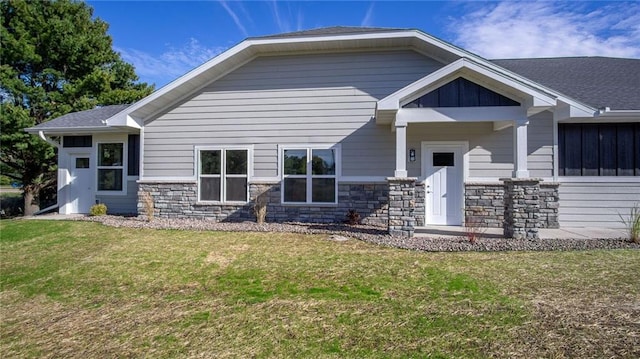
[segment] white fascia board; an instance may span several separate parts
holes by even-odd
[[[515,124],[511,121],[494,121],[493,124],[493,130],[495,131],[499,131],[510,127],[514,125]]]
[[[439,84],[442,80],[459,73],[462,75],[469,73],[491,79],[513,89],[517,92],[530,96],[532,96],[528,104],[532,107],[539,107],[550,108],[556,104],[556,98],[552,94],[537,89],[532,85],[525,83],[526,80],[519,81],[503,74],[496,69],[488,67],[466,58],[462,58],[426,76],[382,99],[377,104],[377,108],[382,111],[397,110],[406,102],[410,101],[423,95],[435,89],[434,84]]]
[[[607,120],[621,120],[635,122],[640,122],[640,110],[611,110],[605,109],[605,110],[597,112],[595,116],[597,118],[601,118]]]
[[[89,134],[92,133],[96,133],[123,132],[117,129],[104,126],[99,127],[70,127],[48,128],[41,129],[35,128],[28,128],[23,131],[28,133],[37,135],[41,132],[46,135],[61,135],[68,134],[85,133]]]
[[[499,108],[491,107],[465,107],[461,108],[455,107],[427,108],[420,108],[400,109],[397,114],[395,125],[397,126],[412,123],[447,122],[460,122],[513,121],[525,116],[523,107],[503,107]]]
[[[346,41],[372,40],[393,39],[408,38],[409,39],[417,37],[421,34],[415,30],[401,30],[397,31],[352,34],[343,34],[319,36],[298,37],[280,38],[274,38],[264,39],[256,38],[245,40],[245,42],[250,42],[254,45],[289,44],[301,44],[318,43],[322,42],[327,43]]]
[[[110,124],[126,121],[126,117],[131,117],[130,115],[142,107],[158,99],[164,95],[175,90],[179,87],[185,84],[204,73],[206,71],[224,61],[230,59],[239,53],[249,48],[252,44],[252,40],[246,40],[197,67],[186,74],[168,84],[144,98],[133,104],[119,113],[106,120]]]
[[[517,92],[531,96],[530,102],[526,105],[538,107],[541,106],[555,106],[557,97],[543,89],[539,88],[528,80],[521,78],[514,78],[506,74],[492,66],[491,67],[484,64],[481,64],[470,59],[464,59],[464,69],[473,73],[481,75],[485,77],[503,84],[517,91]]]
[[[127,113],[123,113],[121,112],[110,118],[106,120],[107,126],[112,127],[129,127],[137,129],[141,129],[142,127],[141,121],[134,118]]]
[[[576,103],[572,101],[567,101],[563,99],[558,99],[558,104],[554,110],[554,117],[557,121],[561,122],[565,122],[572,119],[584,119],[593,118],[596,113],[592,108]]]
[[[408,98],[419,97],[419,93],[424,91],[425,88],[441,79],[442,79],[452,74],[462,68],[464,64],[464,59],[460,59],[452,63],[439,69],[424,77],[402,88],[377,102],[377,110],[382,111],[393,110],[397,111],[400,107],[400,103]]]

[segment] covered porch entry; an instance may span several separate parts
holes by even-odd
[[[389,179],[390,189],[399,189],[390,193],[389,232],[397,235],[412,236],[415,226],[442,225],[462,226],[475,218],[469,215],[465,187],[479,179],[470,176],[471,168],[478,174],[484,160],[490,169],[495,168],[496,157],[500,157],[502,171],[494,171],[499,177],[494,176],[492,181],[500,183],[497,194],[501,199],[503,218],[498,226],[503,227],[504,236],[537,238],[537,215],[528,215],[536,211],[535,204],[540,198],[540,178],[531,178],[528,163],[528,140],[531,117],[544,111],[552,110],[557,101],[553,96],[496,73],[470,60],[461,59],[379,101],[376,118],[379,124],[387,124],[395,135],[395,175]],[[502,144],[498,155],[483,159],[478,156],[471,156],[473,149],[490,148],[497,137]],[[392,200],[393,195],[405,195],[402,201]],[[404,208],[393,207],[401,204]],[[483,134],[476,133],[480,128]]]

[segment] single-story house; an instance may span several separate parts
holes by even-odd
[[[58,202],[61,214],[86,213],[95,202],[105,203],[112,213],[144,213],[143,194],[151,194],[157,217],[198,218],[217,221],[254,219],[253,206],[257,197],[267,202],[267,221],[343,222],[349,209],[358,212],[363,222],[387,225],[391,234],[411,236],[416,226],[473,224],[504,228],[507,236],[536,238],[537,228],[565,226],[622,227],[619,214],[626,214],[640,199],[640,60],[598,57],[547,58],[488,60],[418,30],[404,29],[332,27],[247,39],[134,104],[103,107],[66,115],[26,130],[59,147]]]

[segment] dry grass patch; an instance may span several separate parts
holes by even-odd
[[[246,357],[552,357],[636,357],[640,354],[638,312],[640,285],[636,277],[640,266],[638,251],[618,251],[519,253],[422,253],[380,247],[357,241],[338,242],[327,240],[328,236],[279,233],[234,233],[120,229],[84,222],[3,221],[0,251],[0,319],[0,353],[5,357]]]

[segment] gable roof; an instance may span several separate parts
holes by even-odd
[[[608,107],[613,110],[640,110],[640,59],[611,58],[607,57],[569,57],[563,58],[503,59],[490,61],[498,65],[591,106],[595,108],[603,108]]]
[[[472,75],[494,84],[502,84],[508,86],[516,97],[526,100],[533,113],[548,109],[556,104],[557,96],[534,83],[530,83],[519,75],[504,70],[500,71],[490,64],[477,61],[470,58],[461,58],[431,73],[378,101],[376,109],[376,123],[382,124],[394,121],[395,115],[403,105],[455,79],[464,75]],[[575,103],[576,108],[587,114],[592,113],[590,109],[581,104]]]
[[[389,48],[411,48],[418,52],[427,53],[432,57],[443,62],[448,63],[463,57],[478,57],[465,50],[417,30],[401,29],[367,28],[360,30],[353,28],[334,27],[326,29],[318,29],[260,38],[249,38],[217,56],[134,104],[128,109],[108,119],[109,125],[116,126],[126,126],[137,123],[138,127],[168,107],[176,103],[214,81],[261,55],[308,52],[330,52],[361,49],[370,50]]]
[[[316,36],[341,35],[371,33],[391,32],[402,31],[409,31],[412,29],[402,28],[391,28],[369,27],[358,27],[336,26],[331,27],[326,27],[307,30],[277,34],[255,37],[250,37],[247,39],[272,39]]]
[[[69,113],[31,128],[25,129],[28,132],[36,132],[40,130],[45,130],[49,132],[57,130],[66,130],[70,128],[92,130],[101,128],[106,129],[108,128],[107,124],[105,120],[122,111],[132,105],[128,104],[125,104],[123,105],[110,105],[83,111]]]
[[[510,59],[490,61],[416,29],[346,27],[336,26],[260,37],[248,38],[148,96],[131,105],[108,106],[92,110],[69,114],[27,130],[34,133],[39,130],[86,129],[93,128],[104,130],[109,127],[125,127],[140,128],[143,123],[207,85],[259,56],[287,53],[300,53],[322,51],[364,50],[387,48],[409,48],[432,57],[446,64],[450,64],[462,59],[466,59],[505,79],[509,79],[536,92],[579,107],[586,113],[604,107],[616,110],[640,110],[640,98],[637,94],[640,86],[640,60],[603,58]]]

